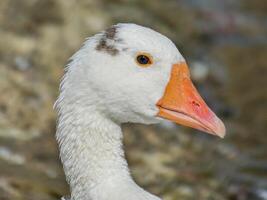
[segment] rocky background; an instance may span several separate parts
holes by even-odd
[[[69,193],[60,162],[54,137],[55,131],[55,113],[52,107],[58,93],[58,84],[68,59],[81,45],[85,38],[117,22],[132,22],[151,27],[168,36],[176,43],[191,67],[193,79],[203,97],[225,122],[227,127],[227,137],[223,140],[190,129],[170,124],[154,126],[124,125],[125,139],[125,147],[133,176],[140,185],[167,200],[262,200],[267,199],[267,59],[267,2],[263,0],[144,0],[0,0],[0,200],[55,200]]]

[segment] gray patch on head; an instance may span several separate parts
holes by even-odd
[[[113,56],[117,55],[119,52],[119,50],[114,46],[115,42],[118,42],[122,40],[117,38],[116,39],[117,27],[118,26],[112,26],[106,30],[103,34],[99,41],[99,42],[96,47],[96,50],[100,51],[104,51],[109,54]]]
[[[116,26],[112,26],[106,30],[105,33],[107,39],[111,39],[114,40],[115,38],[116,33],[117,31],[117,27]]]
[[[122,51],[127,51],[129,49],[127,48],[123,48]]]

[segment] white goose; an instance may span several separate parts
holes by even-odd
[[[224,125],[208,107],[197,92],[190,79],[188,68],[183,57],[172,42],[166,37],[148,28],[133,24],[118,24],[88,39],[80,50],[72,57],[62,81],[60,89],[60,94],[56,104],[58,112],[58,124],[56,137],[60,148],[60,154],[64,169],[71,191],[71,200],[160,200],[160,198],[153,195],[144,190],[135,183],[131,177],[122,147],[122,133],[120,125],[126,122],[149,124],[159,122],[163,118],[222,137],[226,134]]]

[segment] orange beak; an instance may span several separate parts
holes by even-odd
[[[225,133],[225,127],[223,123],[211,110],[206,104],[199,94],[191,81],[188,67],[186,63],[181,63],[173,65],[169,82],[166,87],[163,97],[158,101],[157,105],[159,109],[157,116],[170,120],[176,123],[194,128],[220,137],[224,137]]]

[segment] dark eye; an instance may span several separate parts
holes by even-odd
[[[137,54],[136,60],[137,64],[142,67],[147,67],[152,64],[152,60],[150,55],[146,54],[139,54],[138,56]]]
[[[144,65],[150,63],[150,59],[145,55],[139,55],[137,58],[138,63]]]

